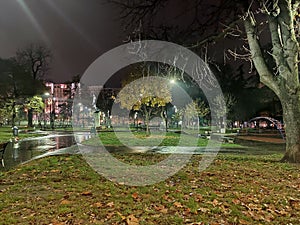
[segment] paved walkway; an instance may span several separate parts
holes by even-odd
[[[237,136],[238,139],[254,141],[258,141],[262,142],[273,143],[284,144],[285,142],[285,140],[279,137],[278,138],[272,137],[268,137],[256,135],[250,135],[248,136]]]

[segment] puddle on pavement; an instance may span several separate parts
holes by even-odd
[[[25,162],[37,156],[60,149],[72,146],[72,145],[76,144],[75,137],[71,134],[64,134],[62,135],[56,134],[46,136],[42,137],[38,137],[27,139],[25,139],[15,143],[12,142],[6,147],[3,161],[4,163],[4,167],[0,164],[0,171],[7,170],[17,165]],[[76,134],[76,140],[85,140],[89,138],[89,134]]]

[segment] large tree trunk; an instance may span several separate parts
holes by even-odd
[[[33,111],[30,107],[28,110],[28,127],[33,127]]]
[[[146,132],[147,137],[149,134],[150,136],[150,131],[149,127],[150,117],[146,111],[145,118]]]
[[[300,163],[300,101],[297,95],[295,96],[287,96],[285,100],[284,98],[282,101],[283,105],[283,116],[285,125],[286,141],[286,152],[282,160],[283,161],[287,162]]]
[[[260,81],[266,85],[277,94],[280,99],[283,109],[283,116],[285,125],[286,141],[286,152],[282,160],[288,162],[295,162],[300,163],[300,89],[298,65],[299,61],[298,62],[299,45],[295,35],[294,24],[294,14],[292,2],[291,0],[279,0],[276,5],[279,14],[272,14],[268,15],[268,20],[272,43],[272,55],[275,62],[278,73],[275,73],[266,62],[261,48],[257,34],[257,26],[255,18],[252,16],[255,14],[248,13],[248,14],[244,21],[245,28],[252,58],[256,69],[260,77]]]

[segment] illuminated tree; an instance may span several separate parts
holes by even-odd
[[[163,78],[156,76],[148,76],[136,80],[130,83],[123,88],[118,95],[116,100],[117,104],[119,102],[122,108],[129,110],[139,111],[141,115],[144,119],[146,127],[146,133],[149,134],[149,122],[153,116],[157,115],[159,111],[162,112],[163,108],[168,103],[172,101],[172,96],[171,94],[169,81]]]
[[[43,99],[41,97],[37,96],[32,96],[34,97],[28,98],[27,97],[26,104],[24,105],[27,110],[28,116],[28,127],[32,127],[33,125],[33,114],[36,113],[39,117],[39,114],[43,111],[44,107]]]

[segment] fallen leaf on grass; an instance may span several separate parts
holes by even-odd
[[[171,199],[169,195],[163,195],[162,198],[167,201],[170,202],[174,201],[172,199],[172,197]]]
[[[115,213],[113,212],[109,213],[106,215],[106,217],[107,219],[111,219]]]
[[[48,224],[51,225],[65,225],[65,223],[57,221],[58,220],[53,220],[52,223]]]
[[[197,210],[200,211],[204,213],[211,211],[209,210],[211,209],[201,207]]]
[[[212,204],[215,208],[219,203],[217,199],[214,199],[212,203]]]
[[[233,199],[232,202],[236,205],[240,204],[240,200],[238,199]]]
[[[183,213],[183,215],[187,215],[191,213],[191,212],[190,208],[186,208]]]
[[[203,196],[200,194],[196,194],[195,196],[194,194],[195,201],[198,202],[202,201],[203,200]]]
[[[204,225],[204,222],[195,222],[197,223],[193,222],[195,223],[190,223],[187,225]]]
[[[139,220],[133,215],[129,215],[126,219],[126,221],[127,225],[138,225],[139,224]]]
[[[156,206],[158,205],[155,205],[154,207],[154,209],[164,214],[166,214],[168,211],[167,207],[166,209],[165,206],[161,205]]]
[[[68,200],[65,199],[61,201],[60,204],[63,205],[71,204],[72,202]]]
[[[136,192],[132,194],[133,199],[135,199],[136,200],[139,196],[137,192]]]
[[[109,207],[114,207],[114,202],[110,202],[105,205]]]
[[[167,214],[168,213],[168,209],[166,208],[162,209],[158,211],[164,214]]]
[[[117,213],[121,218],[122,221],[126,219],[125,215],[124,217],[120,212],[117,212]]]
[[[95,207],[100,208],[103,206],[103,203],[98,202],[94,203],[94,205]]]
[[[292,208],[299,209],[300,209],[300,200],[299,199],[289,198],[289,202],[292,207]]]
[[[83,196],[92,196],[93,195],[91,191],[85,191],[80,194]]]
[[[173,205],[178,208],[183,208],[182,204],[179,202],[174,202]]]
[[[250,224],[248,221],[241,219],[240,218],[239,223],[243,225],[247,225]]]

